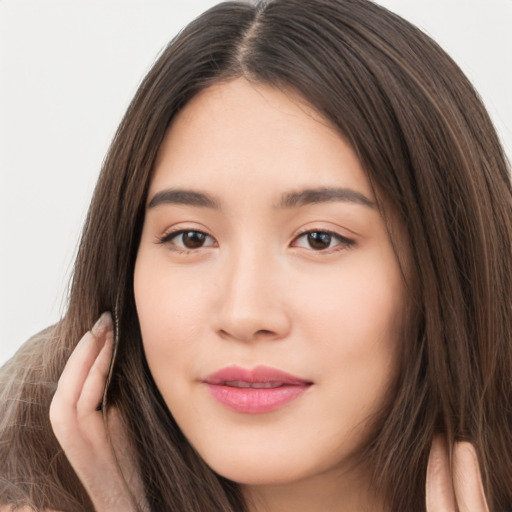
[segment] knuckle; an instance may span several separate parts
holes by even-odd
[[[68,429],[70,424],[73,420],[73,412],[64,407],[62,403],[54,398],[50,406],[49,411],[49,417],[52,427],[55,432],[60,432],[64,433]]]

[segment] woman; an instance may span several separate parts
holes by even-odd
[[[61,510],[215,510],[383,510],[512,510],[511,387],[511,189],[504,155],[486,112],[465,76],[437,45],[405,21],[367,1],[277,0],[256,6],[229,2],[210,10],[184,30],[167,48],[141,85],[116,135],[94,194],[76,263],[68,312],[59,324],[29,342],[3,371],[0,503]],[[113,312],[114,326],[107,314],[84,336],[104,310]]]

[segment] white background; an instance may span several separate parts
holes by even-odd
[[[81,227],[101,164],[117,125],[138,85],[159,52],[178,30],[207,8],[217,3],[213,0],[154,1],[104,0],[0,0],[0,366],[32,334],[58,320],[65,308],[65,294]],[[476,86],[490,111],[510,158],[512,150],[512,0],[379,0],[381,4],[417,24],[441,44],[456,60]]]

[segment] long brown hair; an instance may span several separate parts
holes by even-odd
[[[188,511],[245,511],[246,507],[237,485],[212,472],[185,439],[159,393],[146,364],[134,302],[132,281],[149,180],[159,146],[174,116],[198,92],[213,83],[238,77],[299,93],[336,126],[353,147],[382,202],[384,215],[399,223],[407,240],[409,259],[403,264],[409,292],[408,329],[402,343],[401,373],[394,394],[361,458],[374,469],[374,485],[392,511],[424,511],[424,478],[433,432],[443,431],[450,442],[468,438],[476,447],[491,511],[512,509],[512,197],[507,163],[495,131],[479,97],[458,67],[430,38],[404,20],[367,0],[275,0],[254,5],[231,1],[216,6],[194,21],[166,48],[141,85],[118,130],[103,167],[87,217],[74,270],[67,314],[55,328],[29,342],[1,372],[0,435],[0,501],[69,510],[93,509],[54,437],[48,419],[48,406],[60,374],[74,345],[104,310],[114,311],[119,333],[117,354],[107,400],[118,408],[129,426],[151,510]]]

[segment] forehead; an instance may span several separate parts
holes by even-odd
[[[178,113],[165,136],[156,161],[150,192],[169,186],[199,186],[203,189],[237,188],[240,193],[253,191],[263,184],[266,190],[327,186],[340,186],[353,188],[368,196],[373,196],[369,182],[353,150],[332,124],[296,93],[263,85],[255,85],[244,79],[237,79],[230,82],[212,85],[198,94]]]

